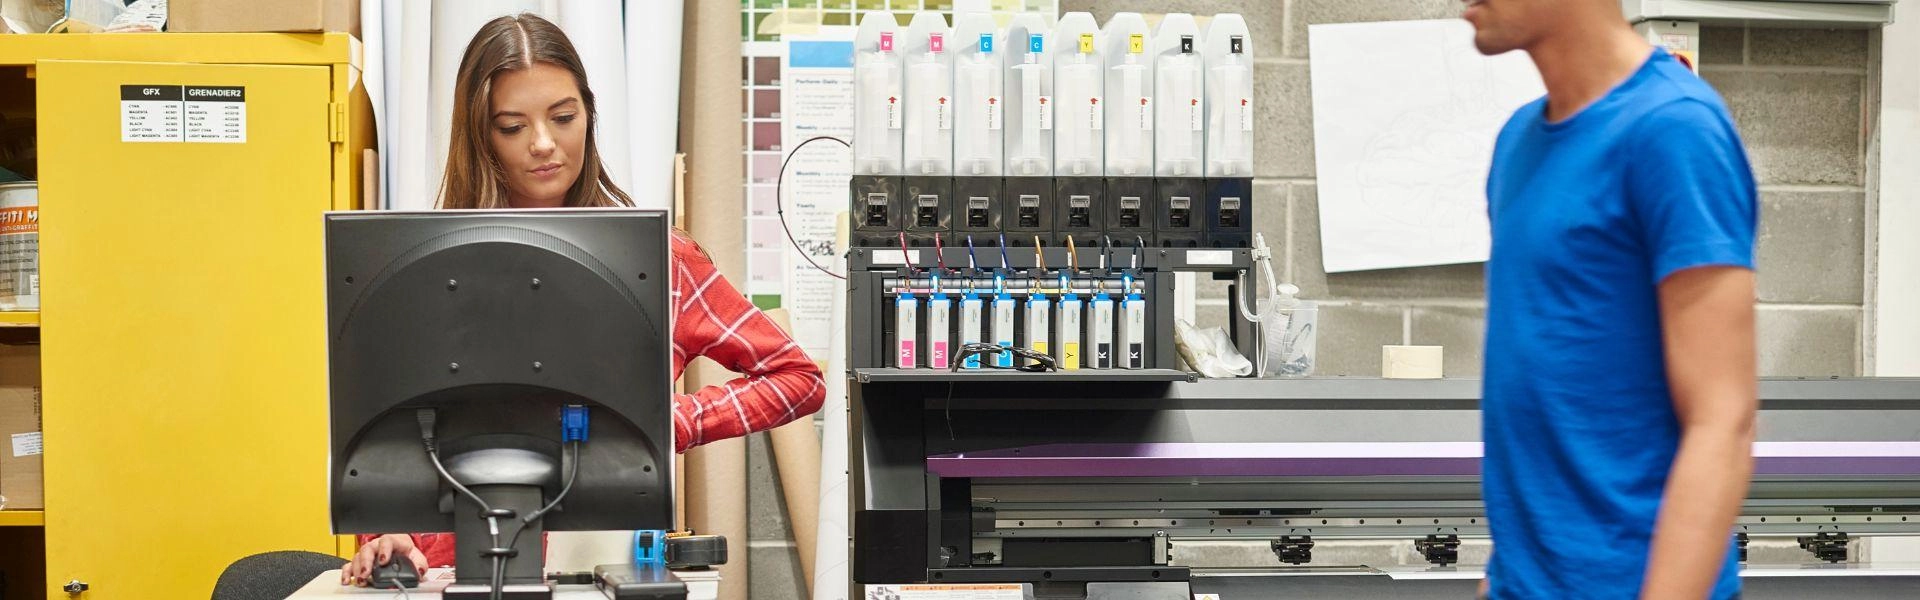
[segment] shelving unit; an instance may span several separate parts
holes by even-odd
[[[0,510],[0,527],[40,527],[44,525],[45,519],[44,511],[36,510]]]
[[[40,313],[36,311],[9,311],[0,313],[0,327],[38,327],[40,323]]]

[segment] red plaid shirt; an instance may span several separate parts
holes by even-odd
[[[675,276],[671,293],[676,310],[673,325],[672,375],[676,381],[694,357],[704,356],[743,377],[675,397],[674,408],[676,451],[773,428],[818,411],[825,398],[825,386],[818,366],[797,343],[723,278],[709,257],[695,242],[676,231],[670,241]],[[431,566],[450,566],[455,562],[454,535],[429,533],[411,535]],[[360,536],[363,544],[373,536]]]

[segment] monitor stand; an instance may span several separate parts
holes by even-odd
[[[527,525],[510,550],[493,548],[488,519],[478,517],[479,509],[467,498],[457,495],[454,500],[456,545],[455,583],[446,588],[442,597],[449,600],[490,600],[491,596],[491,579],[494,554],[506,554],[501,600],[552,600],[552,587],[544,578],[544,534],[539,520]],[[469,489],[496,510],[511,510],[513,516],[498,518],[499,543],[505,545],[522,527],[521,517],[539,509],[543,502],[542,486],[506,484],[502,485],[469,485]]]

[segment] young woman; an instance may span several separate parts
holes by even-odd
[[[459,68],[451,140],[439,206],[452,209],[480,209],[632,206],[629,196],[609,179],[594,141],[595,103],[579,56],[565,34],[551,22],[531,14],[497,18],[483,26],[468,45]],[[674,272],[673,373],[676,380],[692,358],[703,356],[746,376],[675,398],[674,413],[677,450],[768,429],[818,411],[826,391],[817,366],[794,341],[736,291],[697,244],[677,229],[670,240]],[[454,563],[452,534],[390,534],[365,538],[356,558],[342,570],[342,584],[365,583],[365,576],[398,552],[420,568]]]

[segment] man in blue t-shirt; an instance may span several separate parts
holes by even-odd
[[[1733,598],[1740,593],[1731,530],[1750,481],[1756,407],[1753,246],[1757,217],[1755,181],[1735,128],[1720,97],[1673,56],[1651,46],[1624,22],[1618,0],[1467,0],[1464,17],[1476,27],[1475,44],[1486,55],[1525,49],[1542,74],[1548,95],[1518,110],[1498,137],[1487,187],[1492,234],[1483,402],[1484,492],[1494,544],[1487,590],[1492,598]]]

